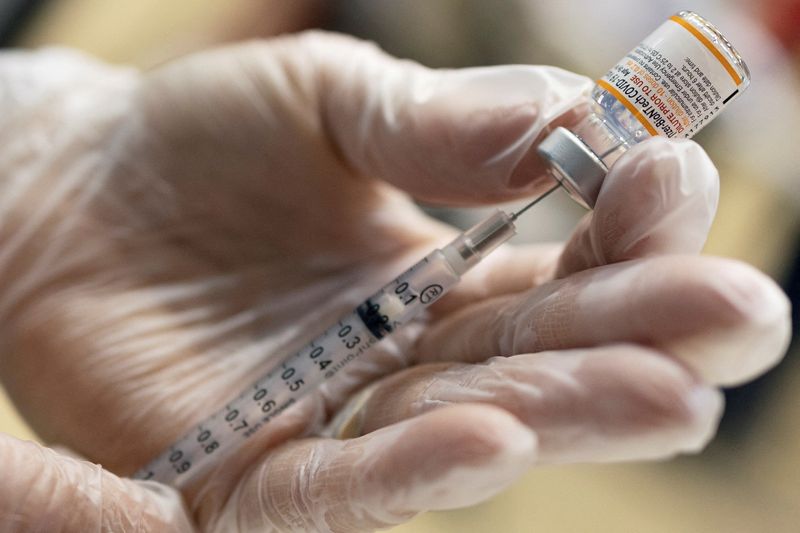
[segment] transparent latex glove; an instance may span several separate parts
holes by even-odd
[[[0,375],[18,407],[44,440],[64,448],[60,453],[7,437],[0,439],[0,521],[15,530],[364,531],[402,522],[420,511],[465,506],[495,495],[536,462],[634,460],[697,450],[712,436],[722,407],[715,385],[743,381],[761,373],[782,357],[788,335],[788,304],[780,292],[764,275],[733,261],[697,257],[715,210],[718,184],[715,169],[698,145],[654,139],[634,148],[610,172],[596,207],[565,246],[502,248],[421,319],[339,373],[342,378],[286,412],[249,440],[248,447],[182,492],[161,485],[118,477],[129,475],[238,393],[275,361],[435,246],[451,238],[455,231],[422,215],[407,198],[465,206],[535,195],[551,185],[532,149],[551,125],[578,120],[589,80],[558,69],[523,66],[437,72],[387,57],[370,45],[331,35],[313,33],[221,49],[180,60],[147,74],[107,67],[63,51],[0,56],[0,187],[0,317],[3,345]]]

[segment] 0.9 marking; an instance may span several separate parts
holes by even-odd
[[[184,456],[183,452],[180,450],[176,450],[171,453],[169,457],[169,461],[174,469],[175,469],[176,473],[181,474],[187,472],[191,467],[191,461],[181,461]]]

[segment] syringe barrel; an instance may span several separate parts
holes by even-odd
[[[244,441],[254,435],[278,416],[329,379],[333,379],[384,338],[420,315],[458,283],[464,273],[515,233],[511,215],[497,211],[441,249],[437,249],[387,284],[298,350],[277,360],[274,367],[237,397],[230,400],[216,413],[197,425],[134,476],[138,479],[151,479],[177,486],[186,486],[211,474],[213,469],[241,447]]]
[[[493,251],[516,234],[516,229],[510,215],[500,210],[496,210],[491,216],[485,219],[463,233],[446,246],[442,248],[442,252],[445,256],[453,269],[458,275],[462,275]]]

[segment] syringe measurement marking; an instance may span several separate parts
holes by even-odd
[[[394,286],[393,295],[402,303],[404,308],[415,302],[419,296],[405,279],[430,261],[426,257],[387,285],[307,345],[284,360],[253,386],[256,392],[250,400],[247,393],[242,394],[206,421],[205,425],[186,435],[169,449],[169,463],[177,475],[176,480],[185,477],[197,461],[203,459],[184,451],[192,439],[200,445],[198,453],[210,455],[221,449],[226,449],[233,445],[232,440],[214,435],[215,425],[224,416],[222,427],[225,437],[240,435],[242,440],[249,438],[276,416],[295,403],[303,393],[299,390],[307,384],[301,376],[291,381],[297,372],[296,368],[288,366],[289,362],[301,362],[305,352],[320,374],[313,380],[318,384],[334,376],[350,362],[368,350],[384,336],[394,330],[403,321],[391,320],[388,314],[381,314],[380,300],[389,294],[389,287]],[[299,393],[278,404],[278,400],[269,397],[270,388],[280,384],[273,382],[281,369],[280,377],[289,393]],[[329,356],[325,344],[332,338],[333,332],[347,351],[338,359],[335,348]],[[247,402],[254,402],[262,415],[254,425],[246,419],[253,409],[247,407]],[[155,464],[156,468],[138,473],[136,477],[150,479],[154,477],[159,465],[160,456],[151,465]],[[207,445],[202,445],[212,437],[216,437]],[[223,430],[226,425],[233,433]],[[325,354],[328,358],[320,359]]]
[[[265,385],[276,375],[277,371],[271,371],[265,379],[254,385],[256,392],[253,399],[265,414],[259,421],[241,434],[243,438],[248,438],[260,429],[263,425],[293,404],[297,399],[290,398],[278,408],[274,399],[265,399],[269,391]],[[191,455],[187,461],[180,462],[186,455],[182,450],[173,448],[173,452],[170,456],[170,461],[178,475],[188,472],[192,465]],[[352,326],[339,320],[339,330],[337,334],[349,349],[359,343],[361,339],[357,336],[349,341],[347,337],[352,331]],[[363,346],[354,354],[348,354],[343,358],[345,361],[361,354],[374,344],[376,339],[369,339],[368,346]],[[287,368],[287,363],[280,365],[285,370],[281,374],[282,380],[289,380],[295,373],[294,368]],[[206,454],[212,453],[220,446],[217,440],[202,448]],[[303,380],[297,380],[292,383],[284,381],[292,392],[297,391],[303,383]],[[232,416],[229,405],[227,407],[226,421],[231,422],[237,418],[239,413],[237,408]],[[204,442],[212,435],[205,429],[197,438],[200,443]],[[232,428],[235,432],[248,427],[247,419],[242,419],[240,425]],[[320,337],[328,337],[338,328],[331,328]],[[325,364],[320,364],[320,370],[324,370],[332,361],[327,359]],[[316,346],[312,351],[317,356],[324,352]],[[292,358],[302,357],[302,351],[295,354]],[[334,374],[323,376],[323,380],[333,376]],[[311,344],[316,345],[316,341]],[[218,418],[214,416],[212,420]]]

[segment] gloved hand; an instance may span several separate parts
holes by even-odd
[[[72,451],[59,451],[0,437],[0,521],[10,530],[216,531],[369,530],[404,521],[420,511],[465,506],[492,496],[514,481],[531,464],[553,462],[652,459],[699,450],[713,435],[723,404],[716,386],[748,380],[775,364],[785,350],[789,332],[787,300],[770,280],[746,265],[698,255],[716,208],[718,185],[716,169],[696,143],[652,139],[631,150],[612,168],[597,203],[566,246],[506,247],[484,262],[426,316],[347,367],[340,379],[284,413],[209,476],[179,492],[157,483],[124,479],[242,390],[279,358],[428,251],[451,238],[455,230],[424,216],[408,199],[469,206],[530,196],[551,185],[533,148],[553,124],[569,124],[580,118],[589,80],[555,68],[522,66],[438,72],[387,57],[370,45],[331,35],[311,33],[201,53],[142,75],[61,51],[7,54],[0,59],[3,113],[0,119],[0,321],[4,346],[0,375],[18,407],[43,439]]]

